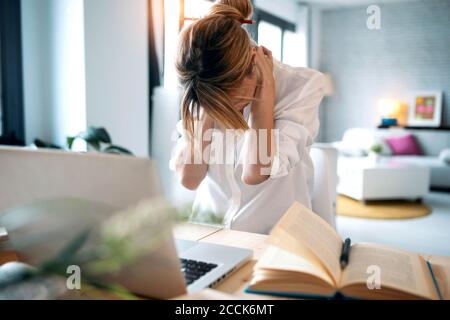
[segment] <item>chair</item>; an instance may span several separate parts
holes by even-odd
[[[336,218],[337,184],[338,180],[337,171],[337,164],[338,154],[336,149],[329,145],[325,144],[315,144],[311,149],[310,154],[314,164],[315,169],[314,188],[312,196],[312,210],[326,221],[336,230]]]

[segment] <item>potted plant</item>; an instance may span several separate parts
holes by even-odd
[[[35,139],[34,144],[37,148],[60,149],[73,150],[74,142],[78,139],[85,141],[88,146],[89,150],[106,153],[115,154],[132,155],[131,151],[123,147],[113,144],[111,137],[107,130],[104,128],[98,127],[89,127],[86,132],[82,132],[75,136],[66,138],[66,147],[62,147],[54,144],[43,141],[39,139]]]
[[[369,150],[369,154],[368,156],[370,161],[374,163],[375,164],[379,163],[380,159],[381,159],[381,155],[383,151],[383,146],[380,144],[375,144],[371,146]]]

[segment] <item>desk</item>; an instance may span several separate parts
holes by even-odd
[[[251,278],[253,268],[259,258],[268,246],[268,236],[264,235],[228,230],[206,226],[189,224],[183,224],[174,227],[174,234],[177,239],[194,241],[198,241],[215,244],[232,246],[249,249],[254,251],[253,259],[238,270],[216,287],[215,290],[226,294],[231,295],[237,299],[251,299],[256,300],[272,298],[274,297],[250,294],[244,292]]]
[[[182,224],[174,227],[174,234],[177,239],[195,241],[199,241],[216,244],[232,246],[254,250],[253,259],[226,279],[214,289],[217,291],[232,296],[237,299],[251,299],[255,300],[272,298],[267,296],[248,294],[244,292],[251,278],[254,265],[268,245],[268,237],[264,235],[255,234],[229,230],[202,225],[188,224]],[[0,265],[7,262],[17,261],[17,256],[12,252],[0,252]]]

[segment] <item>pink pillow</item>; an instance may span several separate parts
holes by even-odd
[[[386,142],[390,147],[392,149],[393,155],[401,156],[402,155],[423,155],[423,152],[416,139],[414,135],[410,134],[405,135],[397,137],[392,137],[385,139]]]

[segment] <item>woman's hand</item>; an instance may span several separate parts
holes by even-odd
[[[180,180],[183,186],[190,190],[196,190],[207,175],[209,158],[210,158],[210,149],[208,148],[212,141],[212,136],[206,135],[206,131],[214,129],[215,123],[213,119],[201,108],[199,121],[195,123],[194,141],[187,137],[187,143],[177,156],[176,163],[176,170],[179,174]],[[200,138],[200,141],[195,140],[196,138]]]
[[[275,104],[275,82],[273,74],[274,67],[273,60],[272,52],[268,49],[262,46],[257,48],[255,59],[256,68],[258,73],[258,80],[255,97],[257,105],[269,108],[273,108]]]
[[[243,168],[242,180],[247,184],[252,185],[256,185],[262,183],[267,180],[270,176],[274,155],[274,120],[275,98],[275,82],[273,74],[274,65],[271,51],[263,47],[259,47],[256,52],[255,61],[258,74],[258,83],[255,95],[255,100],[252,104],[249,121],[249,125],[252,132],[247,133],[245,142],[246,146],[245,162]]]

